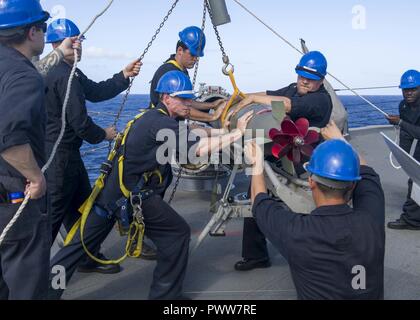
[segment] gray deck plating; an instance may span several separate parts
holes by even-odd
[[[234,271],[233,264],[241,258],[242,220],[235,220],[228,225],[226,238],[207,238],[194,255],[190,257],[188,272],[184,284],[185,291],[192,299],[236,299],[240,300],[255,299],[296,299],[296,294],[287,263],[281,255],[269,244],[269,248],[273,266],[268,269],[259,269],[244,273]],[[136,259],[130,259],[123,263],[124,271],[116,275],[95,275],[75,274],[66,291],[63,299],[146,299],[153,274],[155,262]],[[420,299],[420,231],[396,231],[387,229],[385,269],[385,299]],[[388,158],[389,153],[378,131],[383,131],[390,137],[396,136],[391,128],[376,127],[353,131],[351,142],[365,157],[381,176],[386,196],[386,222],[398,218],[407,192],[407,177],[401,170],[397,171],[390,166]],[[178,191],[173,204],[174,208],[183,216],[192,228],[192,243],[210,218],[208,213],[210,194],[184,192]],[[104,242],[103,251],[109,256],[117,257],[123,247],[123,240],[115,232]],[[242,177],[234,184],[238,187],[234,190],[242,191],[247,188],[246,178]]]

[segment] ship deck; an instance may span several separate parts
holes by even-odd
[[[258,269],[247,272],[236,272],[232,265],[241,258],[242,234],[242,219],[236,219],[229,222],[226,232],[226,237],[208,237],[190,258],[184,285],[185,294],[193,299],[242,300],[271,300],[296,299],[296,294],[287,262],[270,243],[268,247],[272,261],[272,267],[267,269]],[[138,259],[127,259],[122,265],[124,269],[121,273],[113,275],[87,274],[76,273],[69,284],[63,299],[103,299],[108,300],[131,299],[146,299],[152,279],[155,262]],[[420,231],[399,231],[386,229],[385,286],[385,299],[420,299]],[[404,172],[393,169],[389,162],[389,152],[379,132],[382,131],[392,138],[396,135],[392,128],[388,127],[367,127],[351,131],[351,143],[357,148],[380,175],[386,198],[386,222],[398,218],[407,193],[407,177]],[[209,208],[210,194],[202,192],[188,192],[179,190],[176,195],[172,205],[186,220],[192,228],[192,244],[196,241],[198,234],[210,219]],[[103,244],[103,251],[109,257],[117,257],[124,248],[124,240],[114,231]],[[235,192],[246,190],[248,182],[242,175],[235,183]]]

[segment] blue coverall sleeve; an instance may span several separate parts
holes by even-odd
[[[266,237],[280,252],[287,260],[288,258],[289,229],[293,219],[297,217],[298,215],[290,211],[284,209],[279,202],[270,197],[265,193],[260,193],[255,198],[252,210],[254,218],[255,218],[259,228]]]
[[[73,79],[72,88],[70,92],[70,96],[66,112],[66,117],[68,125],[73,129],[77,136],[91,144],[97,144],[101,142],[105,139],[106,135],[105,131],[99,126],[94,123],[92,119],[88,116],[85,104],[85,97],[83,93],[83,89],[81,84],[77,79]],[[62,103],[64,103],[64,99],[67,89],[67,84],[68,80],[67,77],[62,77],[57,87],[59,91],[59,96],[63,99]]]
[[[357,183],[356,187],[353,194],[353,204],[354,210],[362,211],[372,215],[376,219],[380,221],[384,222],[385,208],[385,199],[379,176],[373,169],[367,166],[361,166],[360,173],[362,177],[361,181]]]
[[[81,82],[85,96],[88,101],[95,102],[99,102],[108,100],[113,98],[128,88],[129,82],[131,80],[125,78],[122,71],[116,74],[111,78],[105,81],[102,81],[98,83],[93,81],[89,79],[81,72],[79,72],[79,78]]]

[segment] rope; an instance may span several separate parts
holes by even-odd
[[[109,116],[115,117],[118,115],[115,113],[110,112],[94,111],[88,111],[88,114],[91,115],[95,115],[102,116],[100,115]],[[131,115],[121,115],[121,117],[131,117]]]
[[[271,31],[278,37],[282,40],[292,48],[298,52],[303,55],[304,54],[300,49],[295,46],[285,38],[282,36],[266,23],[261,19],[257,16],[240,2],[236,0],[232,0],[235,2],[256,19]]]
[[[395,163],[393,161],[393,154],[391,151],[389,155],[389,160],[392,167],[397,170],[399,170],[403,167],[395,165]],[[399,145],[399,131],[400,131],[398,127],[396,126],[394,126],[394,128],[396,136],[395,140],[395,144]]]
[[[397,103],[401,102],[401,99],[397,99],[399,100],[387,100],[381,101],[381,103],[388,104],[393,103]],[[351,103],[349,104],[345,104],[345,106],[346,108],[356,106],[360,106],[364,104],[358,103]]]
[[[98,147],[84,151],[81,154],[82,157],[88,154],[93,153],[100,150],[107,149],[108,147],[108,145],[103,145],[105,146]]]
[[[47,162],[41,170],[43,175],[51,164],[57,152],[58,147],[64,135],[66,126],[66,112],[71,90],[72,84],[77,68],[78,58],[78,54],[77,50],[74,50],[74,63],[72,68],[67,86],[67,89],[63,105],[62,114],[62,124],[59,136],[54,146],[51,154]],[[29,192],[28,192],[24,200],[16,213],[0,235],[0,245],[2,244],[8,232],[13,226],[19,218],[29,201],[31,196]],[[79,35],[79,39],[91,28],[98,18],[102,16],[110,7],[114,0],[110,0],[108,4],[103,11],[96,15],[84,32]]]
[[[399,86],[382,86],[377,87],[369,87],[357,88],[353,88],[353,90],[367,90],[380,89],[384,89],[399,88]],[[343,91],[348,91],[348,89],[334,89],[334,91],[338,92]]]
[[[266,27],[278,37],[282,40],[292,48],[301,54],[303,54],[303,52],[282,36],[266,23],[247,8],[238,0],[232,0],[235,2],[247,12],[251,15]],[[336,77],[330,73],[326,73],[339,83],[346,88],[346,90],[351,92],[355,95],[359,97],[367,103],[372,107],[387,117],[389,115],[383,111],[367,99],[360,95],[353,89],[348,86]]]

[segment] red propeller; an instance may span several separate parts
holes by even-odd
[[[269,131],[269,137],[273,140],[274,144],[272,148],[272,154],[277,158],[281,158],[287,155],[289,160],[296,164],[300,163],[302,158],[301,154],[310,157],[314,150],[313,144],[319,141],[319,134],[313,130],[309,130],[309,121],[305,118],[301,118],[294,122],[288,117],[286,117],[281,124],[281,130],[276,129],[274,128]]]

